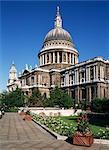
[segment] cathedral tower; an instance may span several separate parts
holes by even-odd
[[[9,77],[8,84],[15,82],[17,79],[17,70],[16,70],[14,62],[13,62],[10,68],[9,75]]]

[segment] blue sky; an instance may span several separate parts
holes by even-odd
[[[37,55],[41,48],[44,38],[48,31],[54,27],[54,22],[56,11],[56,6],[60,6],[61,13],[63,21],[63,28],[67,30],[71,35],[76,48],[79,52],[79,61],[83,61],[92,58],[96,56],[101,56],[109,60],[109,2],[104,1],[97,2],[91,1],[93,2],[83,1],[85,2],[76,1],[78,2],[71,1],[67,2],[63,1],[58,2],[58,1],[47,2],[39,1],[20,1],[16,2],[12,1],[0,1],[1,9],[1,23],[0,25],[1,33],[0,64],[0,79],[1,77],[0,84],[0,90],[6,89],[6,85],[8,78],[8,74],[12,61],[14,60],[18,72],[22,70],[25,66],[25,64],[30,64],[33,68],[37,62]]]

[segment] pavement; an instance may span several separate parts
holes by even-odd
[[[59,140],[55,139],[52,135],[40,127],[32,121],[24,121],[20,115],[16,113],[6,113],[0,121],[0,150],[109,150],[109,145],[98,144],[94,144],[90,147],[76,146],[66,142],[66,141]]]

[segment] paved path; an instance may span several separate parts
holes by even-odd
[[[109,147],[104,145],[99,145],[95,144],[94,143],[92,147],[85,147],[75,146],[68,143],[64,141],[58,140],[57,140],[47,132],[41,128],[33,122],[25,121],[23,121],[21,116],[20,116],[16,113],[8,113],[1,119],[0,120],[0,150],[109,150]]]

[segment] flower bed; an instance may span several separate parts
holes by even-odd
[[[72,126],[74,125],[70,124],[69,124],[63,121],[62,119],[53,117],[51,116],[47,116],[33,115],[33,119],[34,119],[44,125],[45,125],[53,131],[61,135],[68,136],[72,135],[75,131],[76,129],[77,128]]]
[[[35,115],[32,114],[33,119],[48,127],[49,128],[53,131],[61,135],[68,136],[72,136],[75,132],[77,129],[77,128],[73,123],[69,123],[65,121],[59,117],[55,117],[49,116],[50,117],[43,115],[37,115],[33,114]],[[93,131],[94,138],[103,139],[109,139],[109,128],[107,127],[103,129],[99,129],[98,132],[94,133]]]

